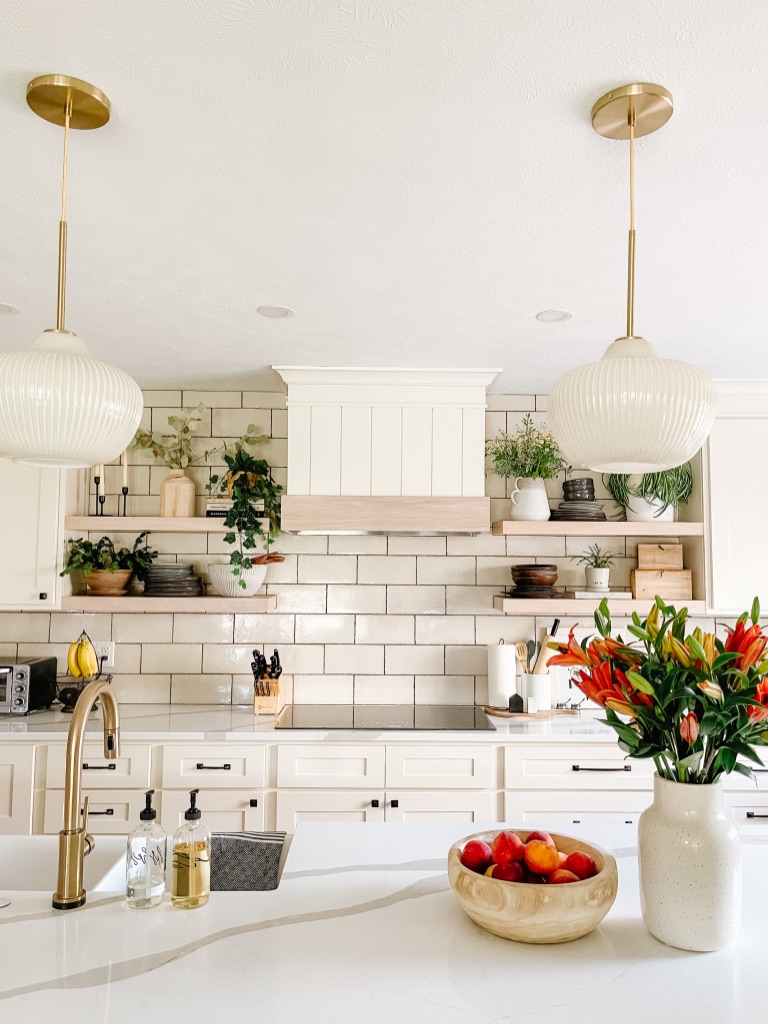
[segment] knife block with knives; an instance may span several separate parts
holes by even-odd
[[[254,715],[278,715],[285,705],[285,696],[281,681],[282,669],[277,648],[269,660],[258,650],[253,650],[253,660],[251,664],[254,680]]]

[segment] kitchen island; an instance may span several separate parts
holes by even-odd
[[[685,1021],[750,1024],[765,1021],[763,958],[768,895],[762,880],[768,859],[768,828],[751,828],[744,840],[745,896],[743,925],[737,944],[719,953],[699,954],[672,949],[651,938],[640,918],[635,850],[614,826],[591,824],[573,832],[612,850],[619,865],[619,894],[613,909],[595,932],[569,945],[527,946],[486,934],[462,913],[447,883],[446,856],[450,844],[469,830],[459,822],[423,824],[300,824],[293,840],[278,890],[265,893],[214,893],[206,907],[193,911],[176,910],[167,903],[149,912],[126,910],[121,896],[94,892],[83,909],[64,913],[50,909],[50,877],[39,879],[44,892],[10,893],[13,903],[0,911],[0,1021],[121,1024],[152,1016],[217,1021],[280,1019],[288,1024],[412,1024],[497,1024],[508,1021],[641,1024]]]

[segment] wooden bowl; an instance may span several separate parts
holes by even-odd
[[[594,929],[609,911],[616,897],[618,880],[616,862],[611,854],[580,839],[550,833],[559,850],[568,854],[578,849],[593,857],[598,867],[598,874],[584,881],[553,885],[506,881],[479,874],[463,866],[459,858],[466,843],[473,839],[483,840],[490,845],[500,830],[477,833],[463,838],[450,848],[448,856],[448,877],[457,899],[466,914],[483,928],[501,937],[521,942],[541,944],[567,942],[585,935]],[[513,830],[524,841],[531,830]]]

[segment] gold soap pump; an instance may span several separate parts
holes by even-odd
[[[185,821],[174,834],[172,860],[172,890],[171,901],[174,906],[183,909],[193,909],[203,906],[209,899],[210,885],[211,833],[201,821],[201,812],[196,803],[199,790],[195,789],[190,792],[190,806],[184,815]]]

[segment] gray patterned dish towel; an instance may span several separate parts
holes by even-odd
[[[226,832],[228,833],[213,833],[211,847],[211,891],[264,891],[277,889],[281,853],[286,836],[286,832]]]

